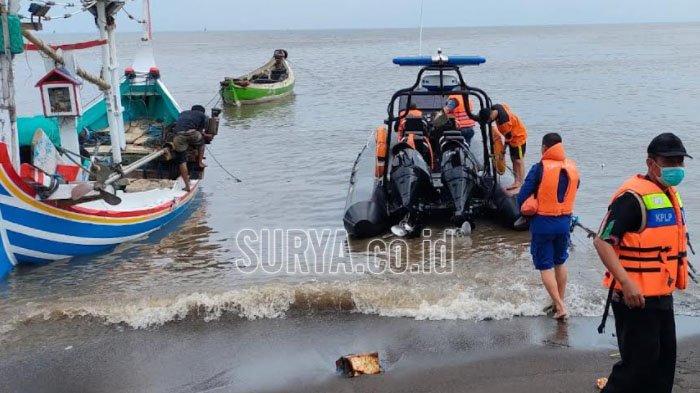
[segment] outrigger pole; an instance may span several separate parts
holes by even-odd
[[[16,108],[14,82],[13,59],[13,55],[11,51],[11,43],[9,21],[9,15],[12,9],[14,0],[2,1],[0,5],[2,14],[2,30],[4,47],[3,49],[4,53],[0,58],[0,68],[1,68],[3,108],[7,110],[10,123],[10,135],[3,134],[3,138],[8,145],[12,165],[18,172],[20,163]]]
[[[65,61],[62,56],[57,53],[53,48],[45,43],[28,30],[23,30],[22,35],[30,42],[35,45],[37,50],[39,50],[60,65],[64,65]],[[96,76],[79,67],[76,67],[76,72],[78,76],[95,85],[102,91],[108,91],[112,86],[106,81],[98,76]]]

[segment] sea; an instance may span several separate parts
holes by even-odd
[[[384,123],[391,94],[414,83],[418,69],[394,66],[392,57],[419,54],[418,32],[414,29],[358,30],[224,32],[157,32],[154,41],[156,58],[165,84],[184,109],[196,104],[223,107],[220,132],[206,153],[208,166],[201,190],[189,214],[146,238],[122,244],[109,253],[40,266],[16,268],[0,285],[0,340],[19,346],[32,342],[37,335],[71,337],[73,326],[99,326],[107,331],[190,329],[192,320],[202,324],[254,319],[264,326],[302,313],[305,317],[368,314],[382,318],[408,318],[419,321],[435,320],[482,321],[542,315],[548,299],[530,259],[528,233],[510,231],[486,220],[479,220],[471,236],[454,236],[448,224],[433,223],[426,237],[407,241],[406,263],[382,255],[393,248],[374,247],[397,239],[385,236],[372,240],[346,239],[342,219],[353,164],[374,129]],[[600,224],[613,192],[628,177],[645,171],[646,146],[657,133],[674,132],[682,138],[690,154],[700,158],[700,68],[700,24],[665,24],[446,28],[425,30],[422,52],[486,56],[485,65],[462,68],[467,83],[485,90],[494,102],[507,102],[525,123],[529,131],[527,167],[538,161],[541,137],[548,132],[561,132],[569,156],[577,162],[583,177],[575,211],[582,223],[595,230]],[[295,95],[278,103],[226,108],[219,99],[220,80],[244,74],[267,62],[277,48],[287,49],[296,78]],[[576,229],[571,238],[567,300],[572,316],[601,316],[607,291],[601,285],[603,268],[587,235]],[[42,59],[34,52],[16,57],[17,101],[21,116],[40,112],[40,97],[33,84],[44,74]],[[690,235],[700,234],[700,165],[689,159],[682,191]],[[677,314],[700,316],[700,287],[693,285],[675,298]],[[118,34],[120,67],[129,66],[140,44],[138,34]],[[98,72],[98,51],[90,50],[76,54],[82,67]],[[88,39],[93,35],[43,35],[51,43]],[[98,95],[94,89],[84,85],[81,96],[85,104]],[[447,263],[424,249],[436,244]],[[380,269],[355,269],[368,260]]]

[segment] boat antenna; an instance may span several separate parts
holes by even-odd
[[[424,0],[420,0],[420,15],[419,36],[419,55],[422,55],[422,49],[423,29],[423,20]]]
[[[144,26],[144,35],[142,41],[152,41],[152,26],[150,8],[150,0],[143,0],[142,3],[143,10],[142,11],[142,15]]]

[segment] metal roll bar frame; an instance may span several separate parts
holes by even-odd
[[[492,102],[487,93],[483,90],[466,84],[463,77],[459,66],[443,64],[438,64],[422,67],[418,74],[416,81],[411,87],[399,90],[393,95],[387,109],[388,117],[384,122],[388,128],[386,144],[390,146],[392,132],[397,132],[400,121],[408,115],[407,109],[403,114],[399,111],[399,116],[394,116],[394,111],[397,100],[402,97],[407,96],[406,108],[410,108],[412,96],[432,96],[461,95],[465,103],[468,116],[479,124],[483,142],[484,161],[483,165],[486,175],[493,179],[492,190],[496,187],[498,174],[491,158],[494,154],[492,122],[484,123],[479,117],[472,112],[470,96],[478,99],[480,109],[491,108]],[[440,79],[440,91],[415,91],[419,86],[424,72],[439,71]],[[454,72],[458,76],[460,84],[460,90],[452,90],[446,91],[443,84],[443,76],[447,72]],[[391,154],[388,148],[385,160],[387,169],[390,167]],[[389,171],[385,170],[382,179],[385,188],[388,181],[387,177]]]

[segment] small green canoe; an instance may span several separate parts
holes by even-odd
[[[226,78],[221,84],[221,96],[224,103],[232,105],[238,105],[255,104],[267,102],[289,96],[293,93],[295,82],[295,75],[286,59],[288,53],[283,50],[277,50],[274,57],[267,63],[263,66],[243,76],[236,78]]]

